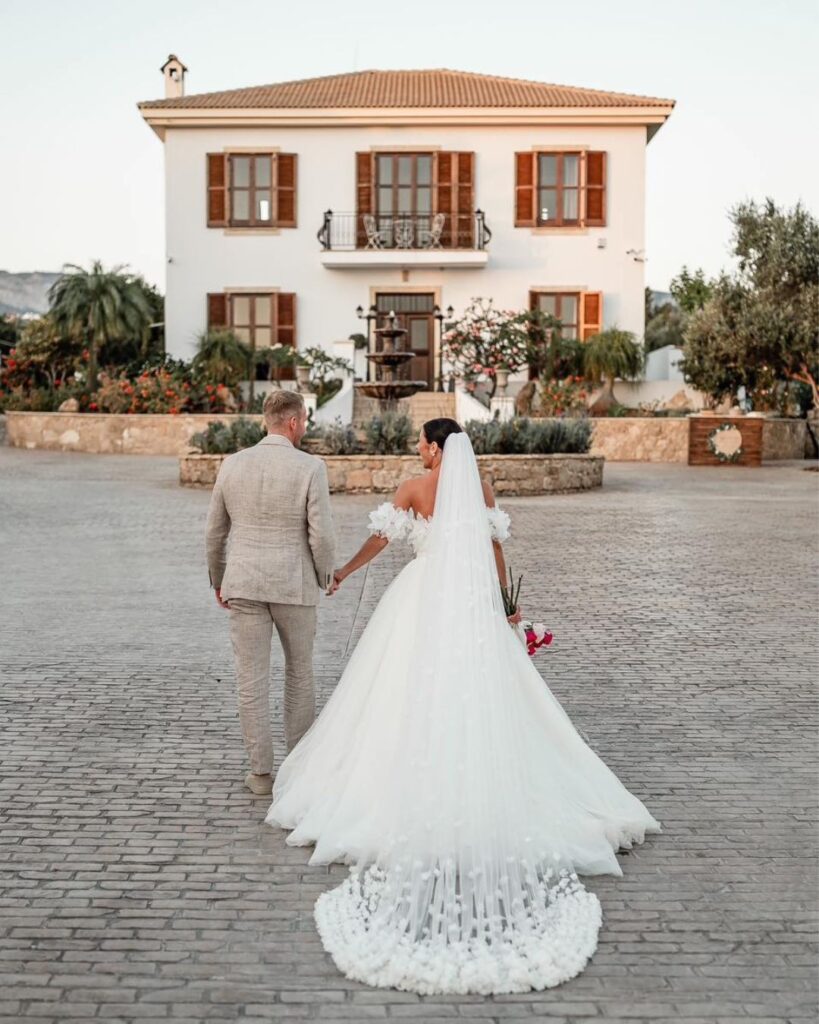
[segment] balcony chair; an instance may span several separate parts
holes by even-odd
[[[362,214],[362,220],[367,240],[365,249],[383,249],[388,240],[388,232],[378,227],[375,216],[371,214]]]
[[[419,228],[419,243],[421,248],[426,249],[442,249],[441,237],[446,217],[444,213],[436,213],[432,218],[429,229]]]

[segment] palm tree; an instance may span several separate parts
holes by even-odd
[[[634,379],[642,374],[645,358],[643,350],[637,342],[633,333],[613,327],[592,336],[583,345],[583,364],[585,375],[590,381],[597,382],[602,379],[604,383],[604,390],[594,404],[595,411],[606,412],[617,403],[613,391],[615,378]]]
[[[253,350],[229,329],[217,329],[202,333],[198,339],[198,350],[193,362],[195,367],[205,372],[213,382],[233,387],[247,377],[250,383],[249,403],[251,407],[254,399],[255,360]]]
[[[62,274],[49,290],[50,315],[57,329],[69,336],[85,340],[89,351],[88,386],[91,391],[96,387],[99,353],[106,342],[120,340],[130,336],[141,340],[151,320],[151,312],[142,287],[123,265],[106,270],[100,261],[94,260],[89,270],[72,264],[65,265]]]

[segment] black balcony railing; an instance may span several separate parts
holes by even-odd
[[[477,210],[473,213],[454,216],[450,214],[371,214],[337,213],[327,210],[317,237],[323,250],[368,250],[372,251],[403,250],[421,251],[426,250],[485,250],[491,239],[491,232],[486,224],[484,211]]]

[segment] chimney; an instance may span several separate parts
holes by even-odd
[[[178,98],[184,96],[184,82],[187,69],[175,54],[170,54],[168,58],[160,70],[162,71],[165,83],[165,98]]]

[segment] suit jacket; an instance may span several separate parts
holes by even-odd
[[[286,437],[270,433],[259,444],[228,456],[222,464],[212,494],[206,529],[207,560],[211,585],[220,589],[224,600],[231,597],[275,603],[317,605],[320,589],[330,585],[334,566],[334,532],[325,462],[294,447]]]

